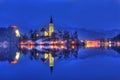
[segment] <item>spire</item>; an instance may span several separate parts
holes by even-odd
[[[53,23],[52,16],[50,18],[50,23]]]
[[[50,67],[50,72],[52,75],[53,71],[53,67]]]

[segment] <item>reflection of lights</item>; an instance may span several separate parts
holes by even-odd
[[[24,48],[29,49],[33,49],[34,47],[34,45],[20,45],[20,48],[23,49]]]
[[[45,53],[44,56],[45,60],[46,59],[49,57],[48,53]]]
[[[108,43],[110,48],[112,45],[112,41],[109,41]]]
[[[40,42],[40,44],[44,44],[44,42]]]
[[[3,48],[7,48],[8,46],[8,42],[6,41],[5,40],[2,44]]]
[[[57,41],[52,42],[55,44],[57,44]]]
[[[25,42],[21,41],[20,44],[22,45],[26,44],[24,45],[33,45],[35,43],[32,41],[27,41]]]
[[[32,41],[27,41],[29,42],[25,42],[25,44],[29,45],[33,45],[35,43]]]
[[[120,42],[116,42],[117,46],[120,46]]]
[[[53,41],[51,41],[50,44],[53,44]]]
[[[20,57],[20,52],[16,52],[16,55],[14,61],[11,62],[11,64],[16,64],[18,61]]]
[[[76,48],[74,47],[76,46],[72,45],[72,49]]]
[[[61,48],[63,49],[64,47],[62,44]]]
[[[53,49],[55,47],[51,45],[50,48]]]
[[[15,60],[11,62],[11,64],[15,64],[19,61]]]
[[[73,44],[75,44],[75,41],[70,42]]]
[[[23,49],[25,47],[22,45],[20,45],[20,48]]]
[[[110,47],[113,45],[109,44],[109,48]]]
[[[109,46],[109,43],[107,42],[103,43],[106,45],[104,46]]]
[[[45,46],[40,45],[40,48],[43,48]]]
[[[55,49],[59,48],[57,47],[59,46],[54,46]]]
[[[16,52],[16,54],[15,59],[18,60],[20,56],[20,52]]]
[[[54,58],[51,53],[50,55],[49,53],[49,65],[50,67],[54,66]]]
[[[36,56],[39,56],[39,53],[36,53]]]
[[[85,47],[87,48],[94,47],[100,47],[100,41],[91,41],[87,40],[86,43]]]

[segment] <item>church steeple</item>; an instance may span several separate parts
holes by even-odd
[[[53,71],[53,67],[50,67],[50,72],[52,75]]]
[[[50,23],[53,23],[53,20],[51,15],[50,19]]]
[[[52,16],[50,17],[49,30],[49,36],[51,36],[54,31],[54,26]]]

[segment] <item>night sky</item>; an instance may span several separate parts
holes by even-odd
[[[29,29],[33,28],[32,29],[41,27],[45,25],[48,26],[50,16],[53,16],[53,18],[55,26],[56,29],[64,27],[74,29],[72,28],[78,29],[82,28],[89,29],[97,30],[102,29],[108,30],[109,29],[120,29],[120,0],[0,0],[0,27],[6,27],[9,25],[15,25],[19,26],[19,28],[23,30]]]

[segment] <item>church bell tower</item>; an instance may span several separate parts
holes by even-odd
[[[49,26],[49,36],[51,36],[54,31],[54,26],[52,18],[52,17],[51,15]]]

